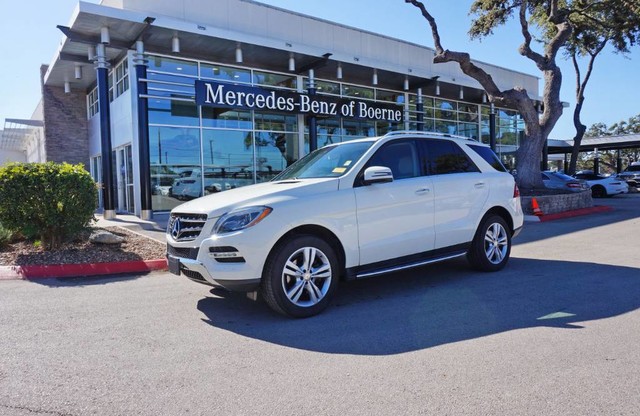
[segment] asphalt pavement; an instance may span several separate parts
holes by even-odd
[[[155,272],[142,276],[0,281],[0,415],[9,415],[373,415],[640,415],[640,193],[595,201],[613,207],[613,211],[547,222],[528,223],[514,242],[511,261],[501,273],[471,272],[462,258],[396,274],[342,284],[334,302],[322,315],[304,320],[290,320],[272,313],[263,302],[220,292],[167,273]]]

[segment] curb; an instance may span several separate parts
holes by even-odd
[[[30,280],[50,278],[95,276],[106,275],[130,273],[140,273],[163,270],[167,270],[167,263],[166,259],[155,259],[157,260],[139,261],[133,261],[113,263],[64,264],[63,265],[21,266],[0,266],[0,280]]]
[[[609,206],[593,206],[595,207],[577,209],[558,213],[544,215],[538,216],[529,215],[525,215],[525,222],[543,222],[586,215],[598,213],[607,212],[613,211],[613,208]]]

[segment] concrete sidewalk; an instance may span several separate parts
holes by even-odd
[[[163,243],[166,243],[165,233],[169,216],[169,212],[165,213],[154,213],[153,219],[149,221],[143,220],[136,216],[131,214],[118,214],[115,219],[108,220],[104,219],[101,213],[95,215],[98,220],[96,226],[101,227],[118,226],[143,235]]]

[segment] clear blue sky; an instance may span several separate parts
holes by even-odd
[[[0,50],[4,64],[0,66],[0,124],[7,118],[30,118],[40,98],[39,68],[42,63],[50,63],[62,37],[55,25],[68,25],[77,0],[36,0],[14,1],[2,0],[3,15],[0,19]],[[429,28],[417,9],[401,0],[263,0],[264,3],[427,46],[433,46]],[[640,113],[640,51],[636,46],[629,56],[625,57],[608,52],[599,57],[586,95],[587,99],[582,114],[583,122],[588,126],[599,121],[610,125]],[[542,75],[529,60],[520,56],[516,51],[522,37],[514,23],[498,29],[494,35],[481,41],[470,41],[467,35],[470,22],[468,11],[471,0],[432,0],[428,2],[438,23],[444,48],[470,52],[472,58],[538,76]],[[564,78],[561,98],[571,104],[552,133],[551,138],[573,138],[572,114],[575,103],[575,77],[571,64],[562,60]],[[95,4],[99,0],[89,0]]]

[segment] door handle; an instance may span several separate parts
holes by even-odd
[[[485,184],[484,182],[478,182],[480,183],[476,183],[474,186],[479,189],[480,188],[484,188]]]
[[[430,192],[430,189],[428,188],[422,188],[417,190],[414,192],[418,195],[421,195],[426,194]]]

